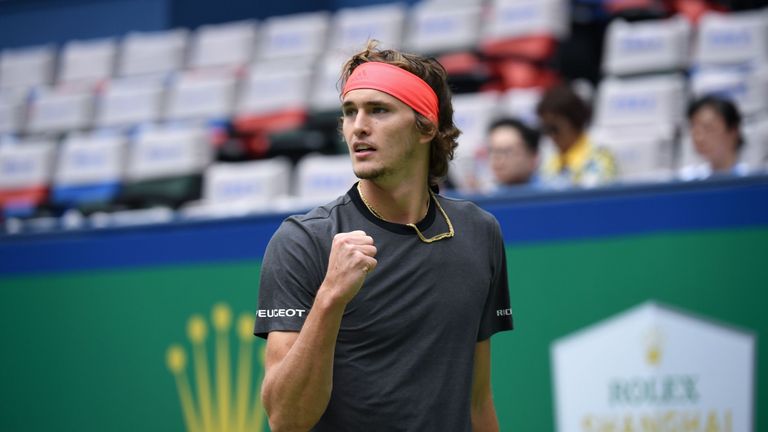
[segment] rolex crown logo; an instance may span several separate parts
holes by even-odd
[[[254,318],[252,314],[244,313],[240,315],[234,328],[239,342],[236,368],[236,379],[232,382],[230,347],[230,334],[232,330],[232,311],[228,305],[219,302],[212,309],[211,321],[214,332],[214,390],[212,386],[206,344],[208,333],[208,326],[204,317],[200,315],[194,315],[189,318],[187,325],[187,334],[192,347],[193,369],[190,373],[195,381],[196,397],[193,393],[187,373],[187,353],[181,345],[175,343],[169,347],[166,353],[167,366],[174,376],[180,401],[183,418],[188,432],[232,432],[261,431],[264,423],[264,413],[260,398],[260,387],[263,359],[263,351],[259,351],[257,376],[252,373],[254,363],[253,358],[254,339],[253,332]]]
[[[662,347],[664,340],[663,335],[659,329],[651,329],[646,335],[646,348],[645,357],[646,363],[652,366],[659,366],[662,359],[663,350]]]

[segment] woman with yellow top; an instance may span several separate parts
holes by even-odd
[[[590,117],[590,108],[568,85],[562,84],[550,89],[545,93],[537,106],[537,111],[542,132],[550,137],[557,148],[557,152],[545,158],[540,168],[540,179],[543,184],[557,187],[570,186],[581,186],[588,187],[612,182],[616,176],[616,167],[613,155],[606,149],[593,146],[586,132]]]

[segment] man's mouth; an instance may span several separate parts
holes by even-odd
[[[353,146],[354,152],[359,154],[364,153],[371,152],[375,151],[375,148],[367,144],[362,143],[358,143]]]

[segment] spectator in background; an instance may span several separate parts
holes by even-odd
[[[550,89],[543,95],[537,107],[537,111],[542,132],[550,137],[558,151],[545,158],[540,169],[540,177],[543,184],[551,186],[593,186],[610,182],[616,178],[616,169],[613,155],[606,149],[595,147],[590,141],[586,131],[590,118],[591,111],[586,102],[567,85],[561,84]]]
[[[739,154],[744,142],[740,129],[741,123],[741,116],[737,107],[731,101],[714,96],[705,96],[694,101],[689,105],[687,113],[692,141],[696,153],[704,159],[705,163],[701,165],[691,166],[683,168],[680,176],[684,179],[697,179],[723,175],[744,175],[748,172],[745,163],[739,163]]]
[[[507,187],[512,186],[532,185],[536,183],[536,171],[538,167],[539,132],[529,127],[517,119],[504,117],[496,120],[488,128],[488,141],[489,163],[497,190],[500,191]]]

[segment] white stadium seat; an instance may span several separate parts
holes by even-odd
[[[313,154],[303,157],[296,166],[296,180],[295,195],[301,201],[310,205],[324,203],[344,194],[358,180],[352,169],[352,164],[349,155],[326,156]]]
[[[204,199],[207,203],[220,204],[243,202],[250,202],[262,204],[268,204],[270,200],[289,194],[291,181],[291,164],[288,159],[280,158],[234,163],[216,163],[207,168],[205,174],[203,194]]]
[[[613,20],[608,27],[603,54],[603,71],[610,75],[624,75],[654,72],[664,72],[681,70],[687,67],[689,55],[689,41],[691,34],[691,27],[687,19],[681,16],[677,16],[669,19],[643,21],[631,23],[620,19]]]
[[[488,20],[482,27],[482,39],[486,41],[535,35],[549,35],[559,38],[567,36],[569,32],[568,2],[564,0],[493,0],[490,7],[491,11],[488,15]]]
[[[34,139],[21,141],[13,144],[5,144],[0,146],[0,192],[47,186],[50,182],[53,171],[53,166],[56,148],[56,143],[51,140],[40,140]]]
[[[58,85],[72,83],[82,83],[95,84],[107,80],[112,77],[117,54],[117,41],[113,38],[106,39],[84,40],[75,40],[67,42],[62,49],[60,64],[57,80]]]
[[[76,186],[119,181],[123,178],[125,157],[127,144],[125,137],[119,134],[73,134],[65,139],[62,143],[58,154],[53,182],[57,186]]]
[[[167,108],[165,114],[166,120],[187,119],[221,119],[229,117],[233,113],[236,85],[236,80],[233,75],[225,73],[210,74],[189,72],[176,77],[169,91]]]
[[[740,161],[745,163],[751,170],[764,170],[768,169],[768,116],[763,115],[757,118],[745,122],[743,126],[743,136],[745,140],[745,144],[740,156]]]
[[[694,51],[694,64],[701,66],[708,66],[734,64],[759,66],[768,63],[768,9],[755,11],[733,12],[725,14],[712,12],[704,15],[699,22]]]
[[[24,116],[25,98],[20,95],[15,95],[8,91],[4,91],[0,90],[0,135],[5,134],[19,133],[23,127]]]
[[[762,70],[742,70],[734,68],[705,68],[694,71],[691,75],[691,88],[692,96],[697,97],[713,94],[732,100],[738,107],[741,113],[745,115],[752,115],[768,109],[768,64]]]
[[[161,118],[165,91],[165,80],[157,76],[145,77],[127,78],[110,81],[106,84],[99,95],[95,121],[95,126],[100,128],[107,127],[122,127],[157,121]]]
[[[0,90],[19,88],[25,89],[36,86],[52,84],[55,61],[56,49],[51,45],[37,46],[3,50],[0,54]]]
[[[535,88],[525,89],[517,89],[513,88],[504,92],[499,102],[500,114],[517,118],[530,126],[534,126],[538,124],[538,117],[536,112],[536,108],[543,94],[543,90]]]
[[[626,79],[607,78],[601,81],[598,88],[594,119],[593,123],[599,126],[609,127],[645,124],[680,124],[683,118],[687,97],[684,77],[677,75],[659,75],[649,77]]]
[[[131,32],[123,39],[117,72],[118,76],[123,77],[147,74],[171,73],[180,70],[184,64],[184,57],[187,46],[188,30],[184,29],[150,32]]]
[[[329,52],[334,53],[342,53],[348,55],[363,49],[368,39],[375,39],[381,42],[380,47],[397,49],[401,47],[404,21],[406,10],[406,5],[399,3],[381,5],[340,9],[334,16],[330,39]]]
[[[409,50],[422,53],[437,53],[471,49],[476,46],[479,38],[482,8],[480,4],[449,4],[432,1],[426,1],[417,4],[412,8],[408,25],[405,47]]]
[[[484,153],[486,133],[491,121],[499,114],[499,97],[498,93],[487,93],[463,94],[455,95],[453,99],[454,115],[454,123],[462,132],[458,139],[458,146],[455,152],[455,156],[450,165],[450,178],[460,190],[471,190],[479,185],[475,184],[485,180],[477,178],[478,165],[485,165],[484,163],[478,164],[478,157]]]
[[[205,130],[200,128],[184,128],[168,127],[166,128],[150,128],[141,132],[135,142],[130,146],[127,170],[126,175],[128,180],[134,181],[169,178],[179,176],[200,173],[210,164],[213,158],[213,152],[208,142]]]
[[[336,54],[328,54],[319,61],[314,73],[310,97],[310,107],[316,111],[325,111],[340,110],[340,80],[341,68],[347,58],[344,56]]]
[[[330,22],[330,14],[326,12],[309,13],[272,17],[264,21],[261,31],[257,54],[257,61],[268,61],[283,58],[300,57],[313,60],[319,57],[324,49]]]
[[[39,88],[34,91],[30,101],[30,105],[26,130],[32,133],[57,133],[85,129],[92,126],[95,96],[92,90],[59,90],[51,88]]]
[[[194,69],[221,67],[241,67],[249,64],[253,56],[253,48],[256,42],[257,32],[257,25],[255,21],[247,20],[217,24],[204,25],[198,28],[192,36],[188,67]]]
[[[257,115],[273,113],[287,110],[306,109],[308,104],[310,85],[312,73],[308,68],[291,69],[275,68],[271,70],[265,68],[253,70],[245,80],[240,96],[237,102],[236,113],[244,115]]]
[[[670,128],[659,127],[655,125],[637,125],[635,126],[626,126],[613,129],[593,129],[589,134],[592,142],[595,146],[608,149],[614,156],[617,169],[617,179],[627,182],[638,181],[666,181],[674,177],[674,130]]]

